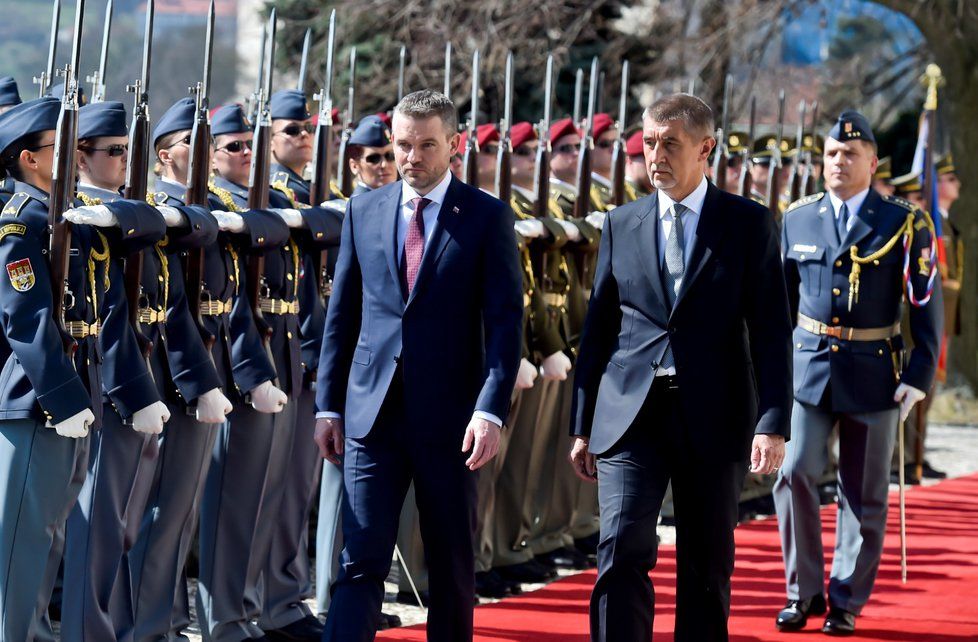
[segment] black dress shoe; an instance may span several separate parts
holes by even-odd
[[[925,460],[922,467],[922,474],[923,478],[932,479],[947,479],[947,473],[933,468],[929,462]]]
[[[586,555],[591,556],[596,555],[599,541],[599,534],[597,533],[592,534],[592,535],[574,540],[574,545],[577,550]]]
[[[401,619],[397,615],[385,613],[382,612],[378,624],[378,630],[385,630],[402,626]]]
[[[843,609],[833,606],[832,605],[821,629],[824,634],[836,636],[849,636],[854,634],[856,615]]]
[[[779,613],[776,620],[776,626],[781,631],[796,631],[804,628],[810,614],[820,615],[826,612],[826,603],[823,595],[819,594],[804,600],[788,600],[787,604]]]
[[[303,618],[278,629],[270,630],[265,631],[265,637],[275,642],[316,642],[321,639],[324,627],[321,621],[315,616],[310,614]]]
[[[493,571],[475,572],[475,591],[478,596],[487,598],[498,599],[510,596],[512,594],[506,582]]]
[[[503,579],[510,582],[529,583],[543,583],[557,576],[556,569],[546,567],[535,560],[531,560],[520,564],[498,567],[492,569]]]
[[[413,592],[414,591],[399,591],[396,596],[396,602],[407,605],[414,606],[419,606],[418,601]],[[420,590],[419,594],[421,598],[422,604],[425,608],[429,606],[430,598],[429,592],[425,590]]]
[[[577,570],[585,570],[593,567],[594,563],[585,555],[574,549],[563,547],[556,550],[538,557],[544,564],[548,560],[553,567]]]

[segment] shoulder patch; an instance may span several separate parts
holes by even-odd
[[[10,281],[14,289],[19,292],[27,292],[35,285],[35,275],[29,258],[25,258],[5,264],[6,270]]]
[[[885,202],[899,206],[908,211],[914,211],[920,209],[915,204],[901,197],[890,195],[883,195],[882,197]]]
[[[0,227],[0,242],[8,235],[17,235],[21,236],[25,234],[28,226],[18,223],[8,223]]]
[[[799,207],[816,202],[822,199],[825,193],[823,192],[817,192],[793,202],[786,208],[786,213],[791,211]]]
[[[8,201],[0,213],[0,218],[14,218],[18,217],[25,204],[33,198],[25,192],[17,192]]]
[[[284,171],[280,171],[274,173],[271,178],[271,182],[279,182],[283,183],[287,185],[289,181],[289,174]]]

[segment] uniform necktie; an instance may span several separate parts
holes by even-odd
[[[846,204],[843,202],[840,208],[837,220],[837,235],[839,244],[841,244],[843,239],[846,237],[848,229],[849,211]]]
[[[666,269],[665,282],[670,309],[674,306],[680,290],[685,271],[684,252],[684,229],[682,219],[683,214],[687,211],[686,207],[678,203],[673,206],[673,227],[666,242],[665,257],[665,263]],[[667,344],[660,363],[660,367],[665,370],[675,367],[674,355],[671,344]]]
[[[423,216],[423,210],[431,201],[425,198],[417,197],[411,200],[414,210],[412,217],[409,222],[404,245],[404,255],[401,265],[401,275],[407,296],[410,296],[413,289],[423,256],[425,241],[425,226]]]

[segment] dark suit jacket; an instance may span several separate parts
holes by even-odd
[[[514,215],[506,204],[453,178],[442,204],[410,298],[405,302],[400,283],[395,230],[400,208],[401,181],[361,195],[348,201],[318,373],[317,409],[343,414],[347,437],[363,438],[371,431],[396,371],[402,372],[407,419],[423,438],[460,439],[475,409],[506,418],[520,358],[522,307],[521,275],[513,232]]]
[[[633,423],[648,394],[668,341],[672,344],[679,384],[680,402],[689,443],[709,456],[738,460],[747,456],[753,432],[788,436],[791,395],[791,328],[776,229],[768,210],[755,203],[709,186],[696,231],[680,292],[671,314],[658,259],[657,195],[653,194],[611,211],[604,225],[595,284],[583,334],[576,375],[572,417],[572,435],[590,437],[590,451],[599,455],[612,447]]]

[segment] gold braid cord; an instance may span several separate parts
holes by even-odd
[[[103,279],[105,291],[108,291],[110,286],[109,273],[109,264],[110,254],[108,242],[105,236],[100,232],[96,230],[98,236],[102,245],[102,251],[98,253],[93,246],[88,257],[89,283],[92,299],[92,306],[96,323],[99,322],[98,304],[96,284],[96,261],[101,263],[103,268]]]
[[[228,209],[228,211],[238,213],[244,211],[243,209],[235,204],[232,194],[228,190],[218,187],[212,180],[208,184],[209,191],[217,196],[220,200]]]
[[[164,238],[155,245],[155,250],[159,258],[161,265],[161,274],[163,277],[163,300],[162,311],[165,315],[168,307],[169,285],[170,276],[169,278],[168,258],[164,249],[168,244],[168,237],[164,235]]]
[[[861,266],[877,261],[891,251],[898,241],[905,235],[907,236],[907,248],[912,245],[914,230],[914,213],[909,213],[904,223],[882,248],[865,257],[858,256],[858,247],[854,245],[850,247],[850,258],[852,262],[852,266],[849,277],[848,311],[851,311],[854,303],[858,303]]]
[[[283,181],[275,181],[269,186],[272,188],[284,194],[289,200],[294,209],[302,209],[312,207],[304,203],[299,202],[295,196],[295,192],[292,188],[288,187],[287,182]]]

